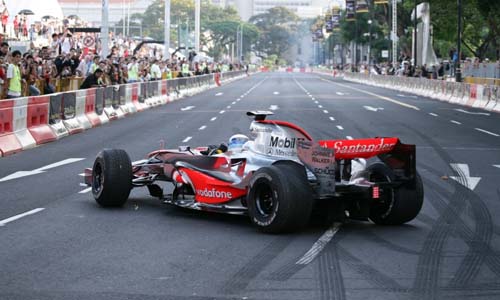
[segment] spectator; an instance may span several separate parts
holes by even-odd
[[[154,59],[152,64],[151,67],[151,80],[161,80],[162,76],[161,70],[156,59]]]
[[[16,38],[19,38],[19,34],[20,22],[18,18],[18,15],[16,15],[13,21],[14,30]]]
[[[89,75],[84,81],[80,87],[80,89],[87,89],[100,86],[102,85],[101,82],[101,78],[103,74],[103,71],[99,68],[95,70],[94,73]]]
[[[8,55],[9,51],[9,44],[6,42],[2,42],[0,46],[0,57],[6,57]]]
[[[7,92],[7,98],[16,98],[21,96],[22,90],[22,74],[20,64],[22,56],[20,51],[17,50],[12,52],[12,56],[11,61],[13,62],[8,65],[7,73],[4,90],[8,91]]]
[[[2,0],[2,4],[0,6],[0,12],[1,22],[3,33],[4,34],[6,34],[7,33],[6,28],[8,21],[9,14],[8,11],[7,7],[4,0]]]
[[[131,63],[129,63],[127,67],[128,73],[128,82],[130,83],[137,82],[139,78],[139,70],[136,57],[132,57],[131,59]]]

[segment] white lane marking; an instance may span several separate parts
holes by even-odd
[[[470,174],[469,165],[467,164],[450,164],[451,166],[460,176],[450,176],[450,177],[466,187],[472,190],[474,190],[477,185],[481,179],[481,177],[471,177]],[[461,181],[464,181],[461,179],[465,179],[465,183]]]
[[[321,79],[321,80],[329,82],[336,85],[339,85],[346,88],[360,92],[369,95],[376,97],[383,100],[387,101],[409,108],[419,111],[421,109],[420,108],[388,97],[383,96],[373,93],[366,91],[361,90],[351,87],[347,85],[331,81],[332,80]]]
[[[216,96],[220,96],[224,94],[221,92],[218,93],[214,95]]]
[[[85,173],[81,173],[77,175],[80,175],[78,176],[85,177]]]
[[[345,137],[349,140],[353,140],[353,137],[351,136],[347,136]]]
[[[194,108],[196,107],[194,106],[188,106],[180,109],[182,110],[180,111],[188,111],[193,109]]]
[[[429,115],[436,117],[438,117],[438,115],[434,113],[429,113]]]
[[[314,101],[315,104],[319,104],[319,101]]]
[[[317,257],[327,244],[331,241],[334,236],[338,231],[340,229],[341,223],[334,223],[313,245],[296,263],[298,265],[306,265],[313,261]]]
[[[328,118],[332,121],[335,121],[335,118],[334,117],[330,117]]]
[[[362,106],[367,110],[377,112],[379,110],[383,110],[385,109],[380,107],[376,108],[371,106]]]
[[[213,117],[209,120],[211,121],[215,121],[217,118],[218,117]]]
[[[204,125],[200,127],[199,130],[203,130],[207,128],[208,127]]]
[[[415,98],[415,99],[419,97],[413,95],[409,95],[397,94],[397,96],[405,98]]]
[[[339,130],[343,130],[344,128],[342,126],[338,125],[336,126]]]
[[[312,101],[317,100],[313,97],[311,97],[311,100],[314,100]]]
[[[463,124],[459,122],[454,120],[450,120],[450,122],[458,125],[459,125]]]
[[[472,112],[462,109],[453,109],[456,111],[468,114],[475,115],[481,115],[490,116],[490,113],[480,112]]]
[[[190,136],[187,137],[181,142],[185,143],[191,140],[193,138]]]
[[[92,189],[92,187],[88,187],[90,188],[87,188],[79,192],[79,194],[84,194],[90,192]]]
[[[225,108],[230,109],[232,107],[229,105]]]
[[[24,217],[30,215],[37,213],[44,210],[46,208],[37,208],[21,214],[19,214],[14,216],[0,221],[0,227],[4,226],[9,223]]]
[[[273,92],[274,95],[279,95],[281,93],[277,92]]]
[[[275,111],[273,110],[278,110],[279,109],[278,105],[271,105],[269,108],[269,109]]]
[[[486,133],[493,136],[499,137],[500,135],[486,130],[479,128],[474,128],[477,130],[481,132]]]
[[[495,167],[500,168],[500,165],[492,165]]]
[[[0,179],[0,182],[16,179],[27,176],[35,175],[38,174],[43,173],[48,170],[54,168],[68,164],[80,161],[86,159],[84,158],[70,158],[54,163],[50,164],[46,166],[30,171],[19,171],[9,175]]]
[[[224,114],[225,112],[225,110],[222,110],[218,113],[220,114]]]
[[[235,105],[236,103],[236,101],[234,101],[230,104]]]
[[[323,106],[322,105],[318,105],[318,108],[323,108]]]
[[[324,110],[322,111],[326,114],[330,113],[326,110]]]
[[[344,93],[340,92],[336,92],[337,95],[341,96],[346,95]]]
[[[79,183],[79,186],[84,187],[88,187],[88,185],[84,183]]]

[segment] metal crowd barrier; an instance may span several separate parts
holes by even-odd
[[[360,83],[375,86],[411,93],[439,100],[471,107],[481,108],[487,110],[500,112],[500,87],[496,85],[479,84],[461,83],[430,79],[380,75],[353,73],[344,73],[344,79],[346,80]]]

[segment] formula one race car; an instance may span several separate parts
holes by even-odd
[[[423,204],[423,183],[416,170],[415,145],[402,144],[398,138],[391,137],[349,140],[324,140],[316,141],[303,129],[289,122],[265,119],[273,112],[253,111],[246,114],[254,119],[250,127],[250,137],[240,134],[231,137],[227,145],[192,148],[187,146],[169,150],[161,149],[148,154],[146,159],[132,164],[125,150],[105,149],[98,154],[92,169],[85,169],[85,181],[92,189],[95,200],[103,207],[122,206],[127,200],[132,188],[146,186],[152,196],[158,197],[166,203],[186,208],[235,214],[248,214],[252,222],[262,231],[274,233],[294,231],[305,225],[309,220],[314,207],[322,205],[334,210],[341,221],[347,218],[359,220],[370,220],[378,224],[395,225],[409,222],[417,216]],[[164,196],[164,189],[156,183],[162,181],[173,183],[173,193]],[[366,159],[378,157],[380,161],[367,165]]]

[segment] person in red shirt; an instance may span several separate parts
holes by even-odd
[[[20,26],[19,22],[18,15],[16,15],[13,21],[15,35],[17,39],[18,38],[19,30],[19,24]]]

